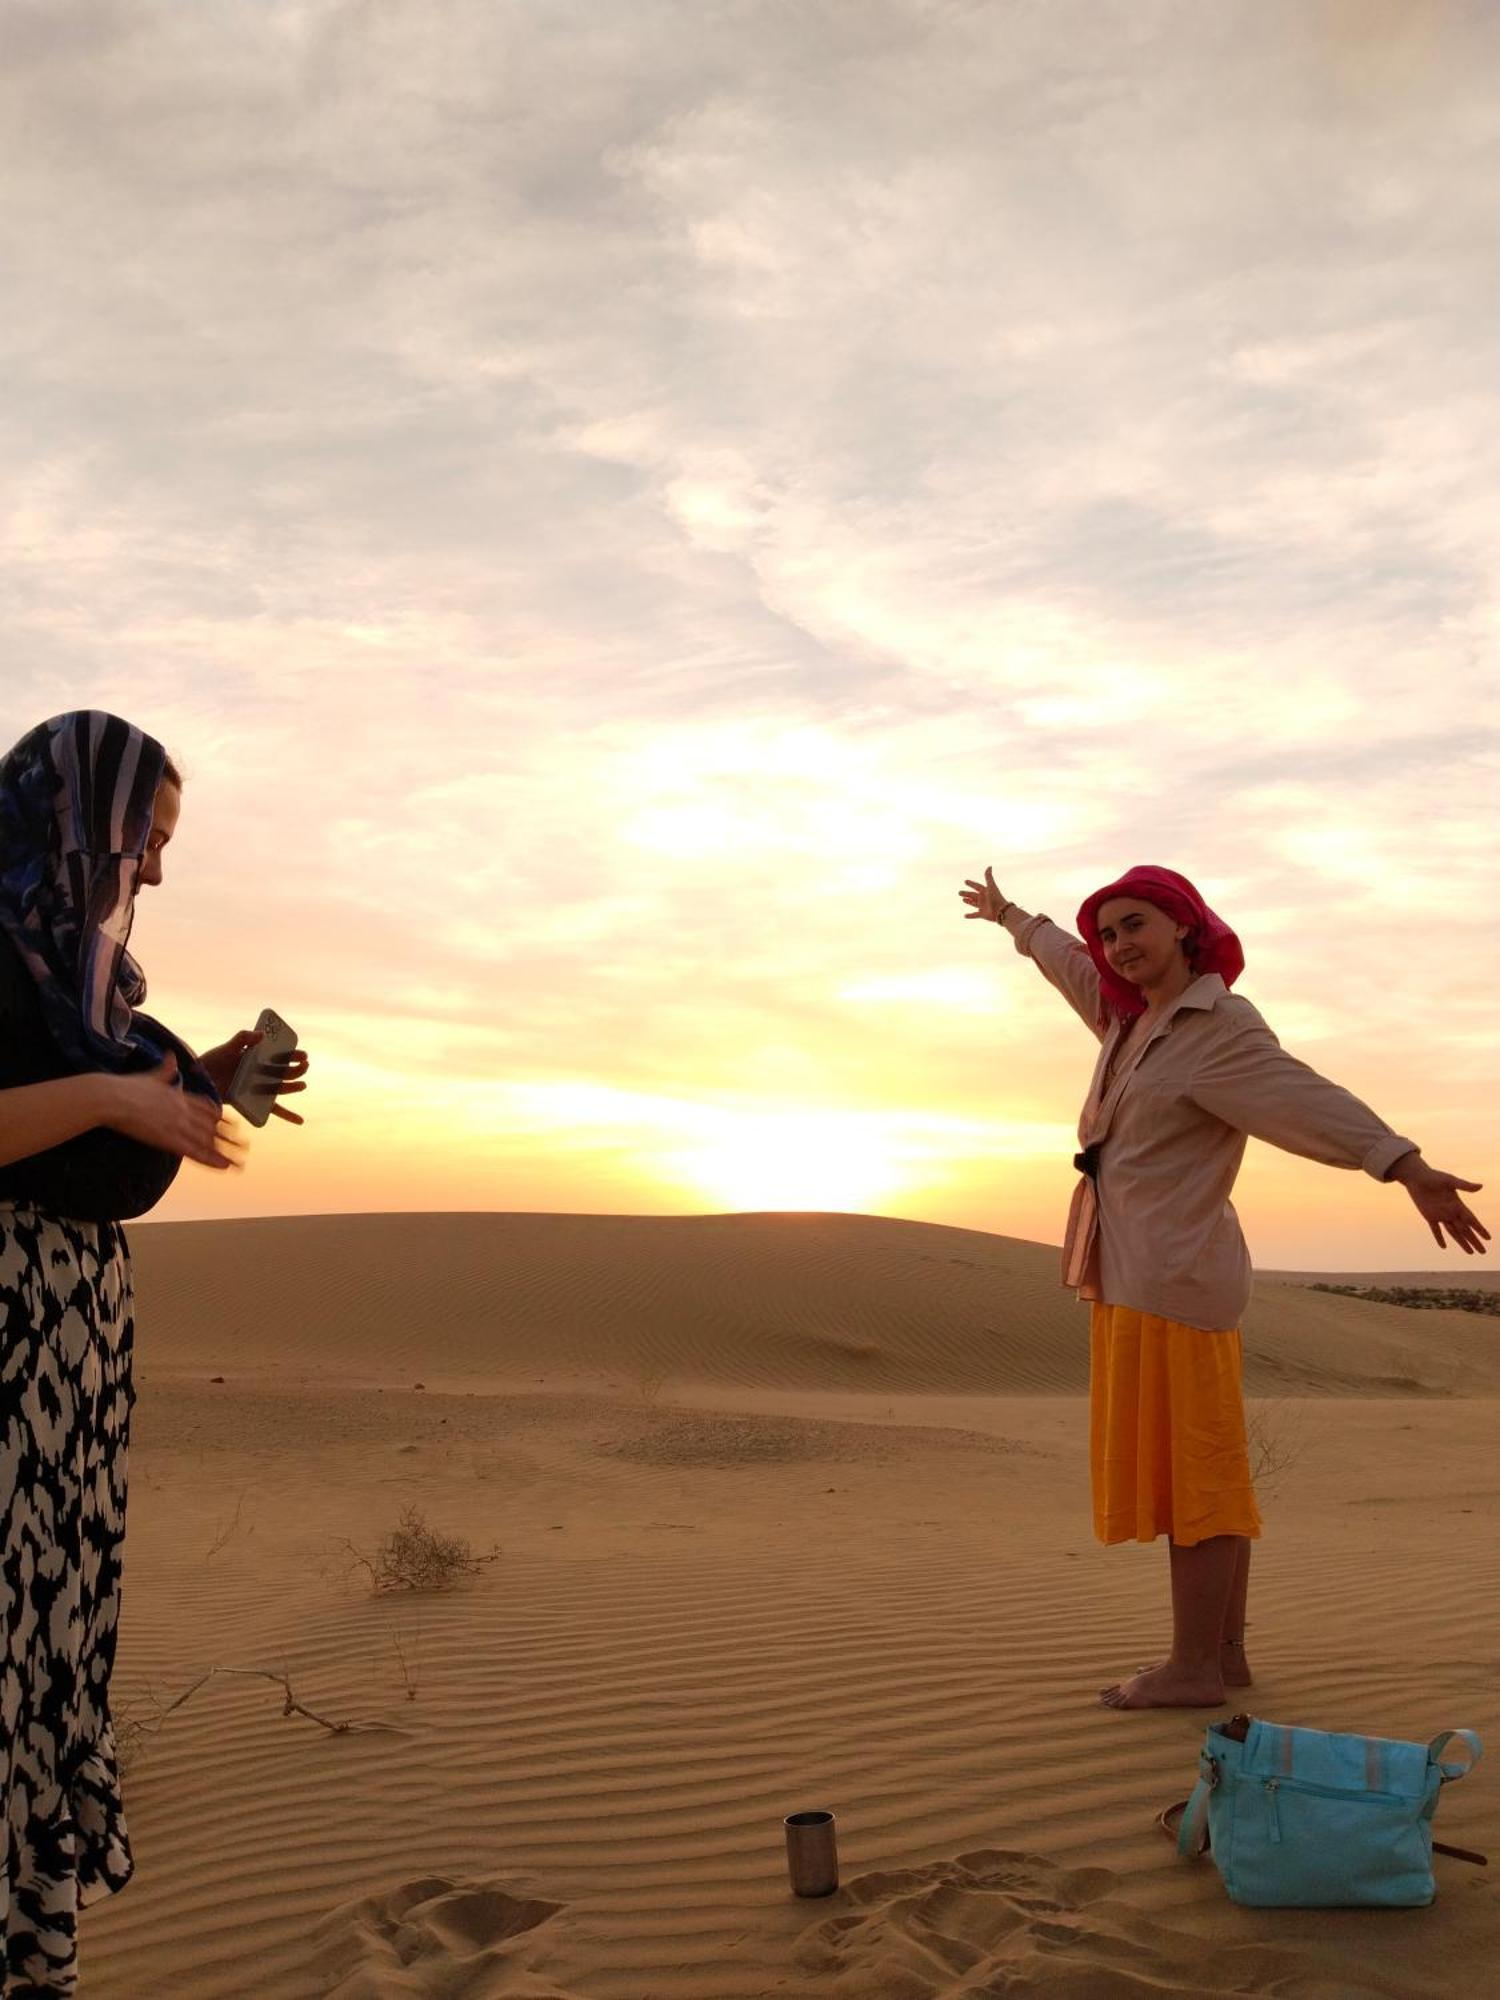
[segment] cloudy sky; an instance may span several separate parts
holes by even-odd
[[[163,737],[189,772],[165,889],[143,899],[135,937],[161,1015],[203,1044],[277,1005],[316,1056],[307,1131],[269,1127],[242,1178],[185,1175],[162,1215],[417,1207],[640,1211],[839,1206],[1058,1240],[1089,1038],[1006,939],[961,917],[959,883],[990,862],[1008,895],[1068,922],[1088,889],[1144,859],[1190,873],[1246,940],[1246,991],[1292,1049],[1356,1089],[1441,1165],[1500,1187],[1496,816],[1500,10],[1463,0],[0,0],[3,736],[67,706],[111,706]],[[1253,1147],[1240,1202],[1262,1263],[1395,1268],[1440,1261],[1402,1193]]]

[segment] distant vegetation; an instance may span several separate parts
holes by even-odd
[[[1312,1290],[1391,1304],[1419,1310],[1453,1310],[1500,1315],[1500,1291],[1476,1288],[1398,1287],[1384,1288],[1345,1284],[1315,1283],[1307,1287]]]

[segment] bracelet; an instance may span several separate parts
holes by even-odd
[[[1016,906],[1013,900],[1008,900],[997,914],[995,921],[1000,924],[1003,924],[1005,917],[1011,909]]]

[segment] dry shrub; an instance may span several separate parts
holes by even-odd
[[[1258,1493],[1263,1496],[1273,1492],[1285,1473],[1300,1461],[1306,1448],[1302,1403],[1260,1400],[1248,1405],[1246,1425],[1251,1476]]]
[[[637,1395],[643,1403],[654,1405],[658,1402],[665,1387],[672,1377],[669,1370],[648,1364],[643,1364],[634,1371],[633,1378]]]
[[[346,1542],[353,1563],[368,1572],[374,1592],[442,1590],[498,1558],[499,1550],[477,1555],[466,1537],[443,1535],[429,1528],[421,1512],[409,1505],[372,1555]]]

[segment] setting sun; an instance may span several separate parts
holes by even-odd
[[[910,1177],[893,1144],[864,1116],[774,1113],[720,1113],[716,1135],[663,1160],[663,1167],[676,1172],[711,1206],[743,1211],[789,1210],[876,1211]]]

